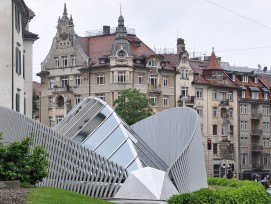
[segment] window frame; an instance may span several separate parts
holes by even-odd
[[[96,82],[98,85],[105,84],[105,73],[96,73]]]

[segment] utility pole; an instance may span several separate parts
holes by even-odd
[[[90,84],[90,71],[92,67],[95,63],[94,62],[90,63],[90,58],[89,60],[88,73],[89,87],[89,97],[91,92],[90,86],[91,82]]]

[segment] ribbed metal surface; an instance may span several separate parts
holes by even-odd
[[[50,128],[45,126],[38,122],[28,118],[21,114],[5,108],[0,106],[0,132],[4,133],[4,138],[3,142],[7,143],[21,140],[23,136],[29,135],[34,132],[35,138],[33,146],[41,145],[49,152],[49,164],[48,168],[49,176],[37,185],[44,186],[55,187],[77,192],[87,195],[97,197],[113,197],[120,187],[121,182],[125,180],[127,176],[125,169],[116,164],[93,152],[88,149],[83,147],[69,139],[64,137]]]
[[[179,192],[189,192],[208,187],[207,182],[206,172],[204,159],[204,155],[200,122],[198,115],[192,108],[176,108],[161,112],[151,117],[145,119],[131,126],[132,128],[141,138],[169,167],[167,171],[170,178],[172,178]]]

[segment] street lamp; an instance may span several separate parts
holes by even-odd
[[[89,82],[89,97],[90,95],[90,71],[92,67],[95,63],[93,62],[89,64],[88,68],[88,72],[89,78],[88,76]]]
[[[187,96],[183,96],[182,95],[181,100],[183,103],[183,107],[185,107],[185,101],[186,103],[189,99],[189,97]]]

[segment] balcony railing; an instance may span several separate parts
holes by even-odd
[[[226,100],[221,100],[220,102],[220,106],[225,106],[229,105],[229,100],[228,99]]]
[[[251,114],[251,119],[261,119],[262,117],[262,113],[255,113]]]
[[[252,143],[251,146],[251,151],[262,151],[263,149],[263,145],[255,144],[257,143]]]
[[[54,88],[52,88],[52,92],[55,93],[60,93],[69,92],[73,92],[73,87],[71,86],[60,87],[54,86]]]
[[[151,93],[159,93],[160,95],[161,91],[161,85],[153,85],[149,84],[148,87],[148,92]]]
[[[261,130],[263,129],[252,129],[251,134],[251,135],[256,136],[257,136],[261,135],[263,131]]]
[[[180,101],[185,100],[185,103],[194,103],[195,99],[195,96],[186,96],[180,95]]]

